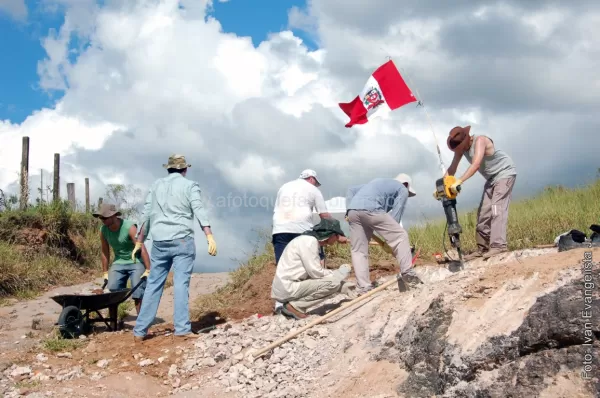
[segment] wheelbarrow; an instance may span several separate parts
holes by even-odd
[[[55,302],[61,305],[63,309],[59,317],[58,321],[55,325],[59,327],[59,331],[63,338],[76,338],[90,332],[93,323],[102,322],[106,325],[109,331],[116,331],[118,322],[117,308],[121,303],[126,301],[148,277],[143,277],[140,282],[130,289],[126,288],[113,292],[87,295],[69,294],[59,295],[51,297]],[[109,313],[115,314],[114,318],[102,316],[99,311],[105,309],[109,309]],[[97,315],[98,319],[89,319],[92,313]],[[107,281],[102,285],[102,291],[106,287]]]

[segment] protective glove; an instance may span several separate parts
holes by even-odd
[[[434,199],[438,200],[439,199],[438,196],[437,189],[435,189],[433,195]]]
[[[349,264],[343,264],[339,267],[339,271],[346,277],[350,274],[351,270],[351,265]]]
[[[136,241],[135,246],[132,252],[132,260],[134,264],[135,264],[137,260],[136,258],[136,254],[141,248],[143,244],[142,242],[137,242]]]
[[[147,268],[143,274],[142,274],[141,278],[145,278],[143,277],[147,278],[150,272],[149,268],[148,270]]]
[[[456,179],[454,183],[451,185],[450,190],[452,192],[455,194],[458,194],[458,187],[462,185],[462,180],[460,179]]]
[[[108,281],[108,272],[104,272],[103,276],[103,280],[106,284]]]
[[[212,256],[216,256],[217,250],[216,242],[215,241],[212,234],[208,234],[210,235],[207,235],[208,251],[208,253]]]

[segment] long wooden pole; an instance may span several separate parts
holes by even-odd
[[[53,201],[56,202],[60,200],[60,154],[55,152],[54,156],[54,160],[53,181]]]
[[[72,211],[75,211],[76,209],[75,189],[75,184],[73,183],[67,183],[67,195]]]
[[[20,197],[20,209],[24,210],[27,208],[29,196],[29,188],[28,184],[29,172],[29,137],[24,136],[22,140],[22,155],[20,177],[20,184],[21,188]]]
[[[89,178],[85,178],[85,199],[86,213],[89,213],[90,211],[90,199],[89,182]]]

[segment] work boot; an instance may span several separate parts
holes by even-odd
[[[465,261],[469,261],[473,260],[477,258],[482,258],[486,252],[485,253],[479,250],[477,251],[476,251],[467,255],[463,256],[463,260]]]
[[[341,285],[340,293],[345,295],[352,300],[358,297],[358,296],[356,292],[355,286],[346,282],[342,282]]]
[[[482,256],[484,259],[488,259],[496,255],[507,252],[508,250],[505,248],[492,248]]]
[[[398,282],[398,286],[399,290],[403,292],[417,287],[422,284],[424,284],[422,280],[414,273],[411,272],[403,275],[398,274],[397,278]]]
[[[286,303],[282,308],[282,314],[293,318],[297,320],[299,320],[307,318],[307,315],[298,310],[288,303]]]

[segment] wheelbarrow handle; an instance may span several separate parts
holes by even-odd
[[[125,298],[124,297],[123,301],[126,301],[143,282],[147,280],[147,276],[145,276],[140,279],[140,280],[129,292]]]
[[[107,285],[108,281],[109,280],[104,280],[104,282],[101,288],[103,291]]]

